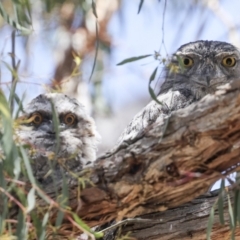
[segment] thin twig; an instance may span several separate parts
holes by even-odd
[[[17,206],[18,205],[20,209],[21,207],[22,212],[25,213],[25,211],[26,211],[24,206],[15,198],[11,195],[3,188],[0,187],[0,191],[6,195],[10,200],[11,201],[15,202]]]

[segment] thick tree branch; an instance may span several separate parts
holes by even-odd
[[[161,239],[178,239],[177,235],[184,226],[188,226],[184,231],[188,236],[197,231],[195,223],[189,225],[187,221],[197,221],[201,226],[197,232],[204,234],[207,223],[207,215],[194,215],[195,219],[184,217],[178,231],[172,235],[168,224],[179,223],[181,210],[186,213],[193,211],[195,205],[191,203],[177,209],[166,211],[171,208],[175,208],[191,201],[207,191],[216,180],[223,178],[228,174],[239,169],[240,143],[240,81],[236,81],[230,84],[225,85],[213,95],[208,95],[200,101],[184,109],[173,112],[170,118],[163,121],[155,123],[133,142],[128,145],[122,146],[114,153],[107,154],[97,160],[95,165],[91,171],[91,180],[95,186],[89,185],[82,192],[79,200],[75,186],[71,186],[70,205],[75,212],[91,226],[100,225],[114,219],[118,221],[124,218],[129,218],[152,213],[151,218],[160,214],[158,218],[166,216],[169,223],[162,228],[152,223],[148,234],[152,234],[152,229],[159,227]],[[214,231],[218,233],[224,231],[229,235],[228,228],[220,228],[216,226]],[[141,229],[133,234],[139,238],[142,234]],[[216,195],[209,202],[210,206]],[[160,239],[155,237],[146,239]],[[167,218],[173,215],[173,219]],[[131,229],[135,231],[135,225]],[[146,228],[150,225],[147,222]],[[160,229],[165,229],[162,233]],[[205,239],[200,237],[195,239]]]
[[[153,212],[164,211],[190,201],[203,193],[217,180],[238,169],[240,150],[240,98],[239,93],[240,81],[236,81],[230,85],[226,85],[214,95],[209,95],[197,103],[173,113],[169,120],[156,123],[141,137],[135,142],[117,152],[109,157],[105,156],[97,161],[92,174],[92,180],[96,186],[84,189],[81,194],[82,206],[78,212],[80,216],[89,221],[93,221],[97,224],[113,219],[120,220],[125,217],[132,217]],[[166,130],[163,135],[164,124],[168,124]]]
[[[188,240],[191,239],[206,239],[206,229],[208,224],[209,216],[210,211],[213,205],[218,199],[218,191],[214,191],[197,198],[186,204],[180,207],[168,210],[169,211],[153,213],[143,216],[143,218],[152,220],[151,222],[141,223],[128,224],[128,226],[122,228],[122,234],[126,234],[127,232],[131,232],[133,237],[140,239],[152,239],[170,240],[177,239],[175,240],[184,239]],[[224,207],[224,218],[226,222],[224,226],[219,223],[219,218],[217,208],[215,211],[215,215],[214,220],[215,224],[211,236],[211,240],[226,239],[230,239],[231,233],[229,226],[229,215],[228,210],[227,197],[225,197]],[[235,236],[240,237],[240,231],[238,226],[235,231]]]

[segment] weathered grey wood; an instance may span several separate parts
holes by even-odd
[[[126,234],[127,232],[131,232],[133,237],[139,239],[148,239],[155,240],[159,239],[163,240],[184,239],[206,239],[206,226],[208,225],[209,215],[211,209],[214,203],[218,198],[218,190],[204,195],[180,207],[168,210],[164,212],[159,212],[146,215],[141,217],[147,219],[152,219],[152,222],[130,224],[126,226],[121,228],[121,234]],[[224,218],[226,222],[224,226],[219,223],[219,218],[217,209],[216,208],[214,221],[215,223],[214,228],[210,239],[230,239],[231,231],[229,227],[229,218],[227,201],[227,197],[225,197],[224,206]],[[236,239],[240,238],[240,232],[238,228],[235,232]]]
[[[168,221],[165,225],[154,224],[147,229],[149,224],[138,227],[134,226],[129,229],[134,231],[134,236],[140,239],[191,239],[191,236],[197,236],[192,239],[206,239],[205,234],[207,215],[187,215],[187,212],[195,211],[197,205],[189,202],[207,191],[216,180],[223,178],[228,174],[239,169],[240,149],[240,81],[236,81],[224,86],[213,95],[208,95],[200,101],[184,109],[173,112],[171,117],[167,120],[155,123],[130,144],[121,146],[117,151],[107,154],[98,159],[88,175],[94,185],[88,184],[86,188],[82,190],[79,199],[76,186],[71,185],[70,206],[79,216],[92,226],[100,225],[114,219],[118,221],[124,218],[130,218],[143,215],[150,214],[152,218],[168,218],[171,214],[174,218]],[[230,234],[227,227],[220,227],[216,225],[213,231],[213,236],[221,236],[220,234]],[[169,230],[170,224],[177,226],[175,233]],[[214,196],[208,203],[212,203],[216,197]],[[181,211],[184,217],[183,222],[180,215]],[[187,203],[188,209],[181,205]],[[167,209],[180,207],[174,210]],[[223,239],[214,237],[211,239]],[[46,191],[51,193],[52,189]]]
[[[94,219],[101,218],[109,219],[116,218],[119,220],[125,217],[131,217],[156,211],[164,211],[169,208],[175,207],[189,201],[202,194],[218,179],[225,177],[220,172],[230,173],[239,168],[240,140],[240,99],[239,90],[240,82],[235,82],[234,84],[225,86],[214,95],[209,95],[196,104],[193,104],[187,108],[174,112],[168,121],[168,125],[163,137],[162,134],[166,123],[156,123],[141,137],[134,143],[118,151],[110,157],[104,156],[97,161],[93,169],[92,178],[95,187],[90,186],[83,190],[81,194],[82,204],[79,214],[85,218],[90,220],[93,215]]]

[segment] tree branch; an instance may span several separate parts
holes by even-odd
[[[149,239],[153,240],[155,239],[168,240],[173,239],[177,240],[181,239],[185,240],[194,239],[206,239],[206,229],[208,224],[209,214],[212,207],[214,203],[218,198],[218,189],[216,191],[206,194],[192,201],[177,208],[171,209],[167,211],[163,212],[159,212],[143,216],[143,218],[149,219],[153,220],[151,222],[130,224],[126,227],[122,228],[122,234],[126,234],[127,232],[131,232],[133,237],[137,239]],[[227,198],[225,198],[224,205],[224,213],[225,225],[221,225],[219,222],[218,210],[215,211],[214,221],[215,225],[212,231],[211,238],[212,240],[225,239],[231,239],[231,232],[228,221],[229,219],[228,209]],[[235,236],[240,237],[240,231],[237,227],[235,231]]]
[[[213,95],[208,95],[198,102],[184,109],[173,112],[170,118],[155,123],[133,142],[128,145],[123,145],[116,151],[99,158],[91,170],[91,180],[94,185],[89,185],[81,191],[80,200],[77,195],[76,186],[70,186],[70,206],[83,220],[91,226],[101,225],[112,220],[118,221],[124,219],[152,213],[151,217],[163,218],[167,217],[168,223],[162,227],[157,224],[150,224],[149,235],[153,234],[151,229],[158,228],[160,232],[157,236],[163,239],[179,239],[178,235],[182,229],[188,236],[197,231],[195,222],[201,225],[199,236],[206,233],[201,229],[206,228],[208,211],[204,216],[196,214],[193,222],[192,215],[180,220],[182,210],[186,215],[189,211],[193,214],[200,206],[189,202],[207,191],[214,182],[239,169],[240,143],[240,81],[225,85]],[[179,231],[172,233],[168,227],[175,222],[180,223],[178,227]],[[142,233],[137,224],[130,228],[135,231],[134,236],[140,237]],[[229,235],[227,227],[220,228],[216,226],[214,231],[218,233],[226,231]],[[177,209],[166,211],[171,208],[178,207],[185,203],[190,203]],[[209,202],[209,207],[216,198],[215,195]],[[167,122],[167,130],[163,134]],[[199,204],[206,202],[204,198]],[[187,223],[191,220],[192,224]],[[148,222],[145,227],[148,228]],[[162,233],[161,229],[165,229]]]

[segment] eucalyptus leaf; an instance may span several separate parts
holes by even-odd
[[[92,234],[98,239],[98,238],[102,238],[104,235],[104,233],[102,232],[95,232],[85,223],[74,213],[73,212],[73,217],[76,222],[77,223],[78,223],[81,228]]]
[[[144,0],[140,0],[139,6],[138,9],[138,15],[140,13],[142,6],[144,2]]]
[[[34,185],[36,185],[36,181],[33,174],[32,169],[29,158],[28,157],[25,150],[21,145],[19,148],[24,162],[27,172],[30,182]]]
[[[221,181],[220,193],[219,194],[218,201],[218,205],[219,219],[221,224],[224,225],[225,221],[224,220],[224,204],[225,188],[225,181],[223,178]]]
[[[98,18],[96,8],[96,4],[94,0],[92,0],[92,7],[93,13],[96,18]]]
[[[235,227],[235,223],[233,211],[230,198],[229,194],[227,194],[228,200],[228,208],[230,219],[230,225],[231,229],[234,229]]]
[[[22,32],[24,34],[29,34],[33,31],[29,29],[24,27],[25,26],[20,25],[16,20],[14,20],[9,16],[4,8],[2,3],[0,1],[0,14],[7,23],[11,26]]]
[[[148,89],[150,94],[151,98],[158,103],[158,104],[163,105],[163,103],[159,101],[157,97],[154,92],[154,91],[151,86],[151,83],[155,78],[157,71],[158,67],[157,66],[151,75],[149,81]]]
[[[48,222],[49,217],[49,215],[50,217],[49,212],[46,212],[43,219],[42,224],[41,234],[39,240],[45,240],[46,238],[45,237],[46,233],[45,229]]]
[[[144,55],[136,57],[128,58],[124,60],[117,64],[118,66],[121,65],[131,62],[137,61],[143,59],[144,58],[146,58],[153,55],[151,54],[147,54],[149,55]]]
[[[96,46],[95,51],[94,60],[91,73],[89,78],[89,82],[90,82],[93,75],[97,60],[98,53],[99,47],[99,41],[98,26],[96,21],[96,29],[95,27],[96,31],[95,30],[96,34]]]
[[[27,239],[26,232],[26,227],[25,218],[22,211],[19,211],[18,215],[17,224],[17,229],[16,234],[18,238],[18,240]]]
[[[215,204],[214,204],[211,209],[210,212],[210,213],[207,226],[207,240],[211,240],[211,232],[214,221]]]
[[[32,210],[34,209],[36,201],[35,196],[35,189],[33,188],[32,187],[27,196],[28,207],[27,208],[27,213],[28,213]]]

